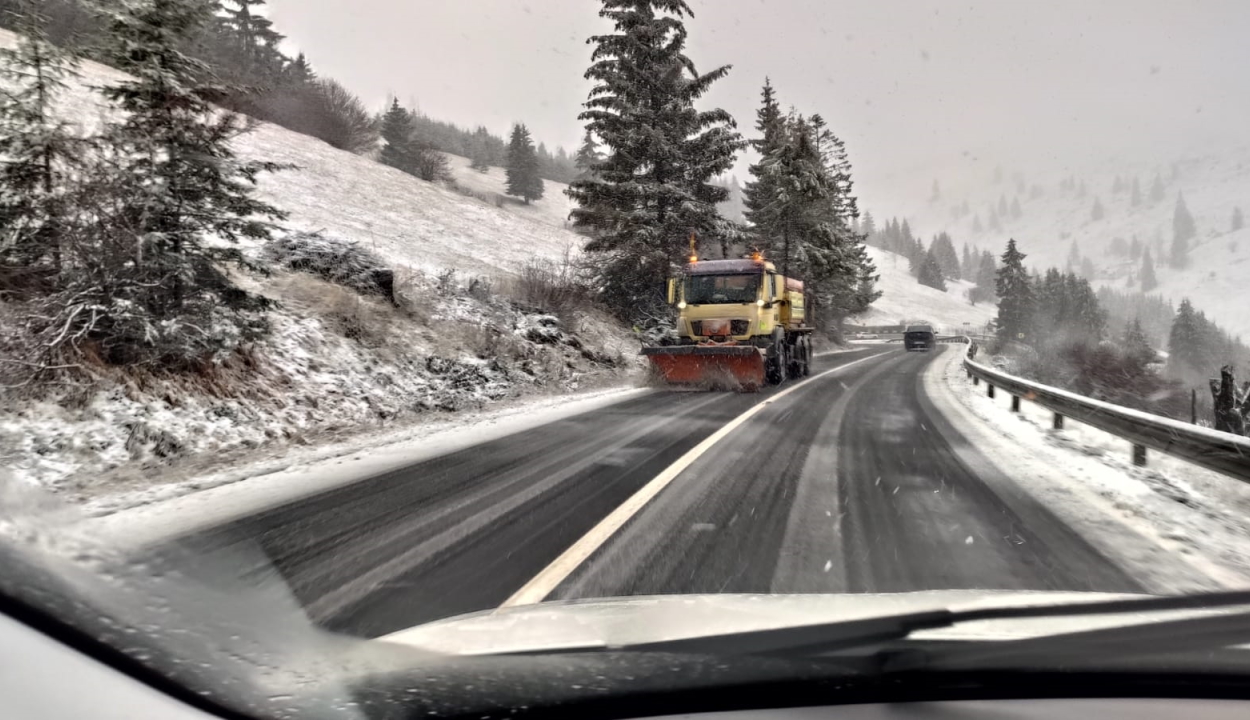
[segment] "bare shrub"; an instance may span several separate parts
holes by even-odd
[[[366,154],[375,149],[379,136],[375,120],[357,96],[333,79],[322,79],[310,84],[280,88],[260,96],[238,99],[242,111],[300,133],[315,137],[336,148],[359,154]]]
[[[534,259],[525,264],[516,277],[506,283],[506,292],[515,304],[523,309],[552,314],[559,318],[566,331],[575,332],[578,313],[586,309],[593,301],[593,293],[583,270],[572,260],[571,253],[567,253],[560,262],[543,259]]]

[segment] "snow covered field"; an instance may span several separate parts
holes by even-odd
[[[1152,451],[1146,468],[1132,466],[1129,442],[1069,419],[1061,431],[1050,430],[1052,414],[1035,403],[1023,402],[1020,414],[1010,412],[1010,397],[1002,392],[994,399],[987,398],[984,384],[973,386],[962,368],[963,347],[955,346],[926,375],[926,390],[952,422],[1009,477],[1093,543],[1096,548],[1127,569],[1152,592],[1182,592],[1202,589],[1241,588],[1250,582],[1250,528],[1244,520],[1250,512],[1250,485]]]

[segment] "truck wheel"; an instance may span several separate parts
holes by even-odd
[[[768,385],[778,385],[782,383],[784,379],[784,367],[783,363],[784,359],[779,355],[775,354],[766,360],[766,372],[765,380]]]
[[[811,344],[809,339],[805,337],[803,340],[803,376],[807,377],[811,375],[811,366],[814,359]]]

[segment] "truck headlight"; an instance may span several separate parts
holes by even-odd
[[[684,309],[687,307],[687,303],[684,301],[679,301],[676,306],[680,309]]]

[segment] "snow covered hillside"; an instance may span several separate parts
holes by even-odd
[[[851,324],[874,326],[902,324],[922,320],[934,323],[943,331],[957,331],[965,329],[982,330],[987,322],[996,316],[996,305],[983,303],[973,306],[967,300],[967,290],[975,285],[962,281],[948,282],[946,293],[920,284],[908,271],[908,260],[902,256],[870,246],[868,251],[881,276],[878,289],[882,291],[882,297],[876,301],[868,312],[850,319]]]
[[[241,157],[295,165],[299,169],[260,177],[260,197],[291,213],[285,226],[293,230],[324,231],[329,235],[356,240],[399,265],[431,272],[445,267],[476,274],[508,273],[533,257],[558,259],[568,251],[580,249],[583,238],[563,227],[569,204],[561,185],[548,182],[545,198],[528,207],[509,199],[503,211],[495,206],[494,198],[479,199],[416,178],[367,158],[330,147],[317,139],[264,123],[236,142]],[[85,128],[96,127],[106,108],[95,88],[126,77],[114,69],[91,62],[83,62],[78,80],[71,82],[62,100],[66,119]],[[467,168],[467,159],[451,158],[458,183],[491,193],[503,190],[502,170],[494,167],[485,177]],[[0,29],[0,47],[15,47],[16,35]]]
[[[526,206],[520,199],[506,196],[506,182],[505,169],[501,167],[490,167],[483,173],[470,168],[471,159],[446,153],[456,184],[520,218],[532,220],[566,230],[569,225],[568,215],[576,206],[564,193],[568,185],[544,179],[545,190],[543,199]]]
[[[530,206],[466,194],[502,191],[502,170],[479,174],[452,158],[461,189],[438,186],[274,125],[261,124],[236,142],[242,157],[294,165],[299,168],[261,177],[260,196],[291,215],[275,234],[322,233],[327,242],[344,241],[371,250],[394,275],[394,301],[362,294],[314,275],[277,269],[267,278],[235,273],[241,287],[277,300],[270,337],[198,374],[172,377],[97,367],[94,382],[23,396],[0,394],[0,461],[16,477],[82,500],[143,478],[165,483],[183,468],[211,469],[326,441],[539,393],[555,394],[624,383],[637,365],[635,336],[598,312],[541,308],[516,277],[530,260],[558,260],[581,247],[581,237],[563,228],[568,206],[560,185],[549,182],[545,199]],[[61,99],[64,118],[90,132],[108,111],[95,89],[124,77],[113,69],[87,62]],[[22,308],[0,303],[0,332],[20,333]],[[15,35],[0,30],[0,46],[14,46]],[[244,247],[246,254],[266,262],[262,247]]]
[[[1004,166],[998,170],[982,162],[976,171],[953,167],[926,173],[923,192],[915,184],[881,206],[883,216],[904,216],[924,238],[946,229],[959,247],[964,241],[1000,254],[1008,238],[1015,238],[1033,267],[1066,267],[1074,244],[1081,259],[1088,258],[1095,268],[1092,283],[1119,289],[1140,289],[1141,261],[1112,251],[1113,246],[1131,245],[1134,238],[1151,251],[1159,286],[1153,291],[1177,303],[1185,296],[1227,330],[1250,339],[1250,316],[1243,311],[1248,295],[1243,280],[1250,257],[1250,229],[1231,230],[1234,208],[1250,213],[1250,144],[1216,149],[1176,151],[1165,162],[1148,162],[1122,155],[1091,157],[1045,170]],[[1180,194],[1195,220],[1198,235],[1190,242],[1189,267],[1177,270],[1167,266],[1173,238],[1173,214]],[[938,198],[934,200],[930,183],[939,181]],[[1151,198],[1157,177],[1162,197]],[[1137,183],[1139,203],[1133,204],[1133,183]]]

